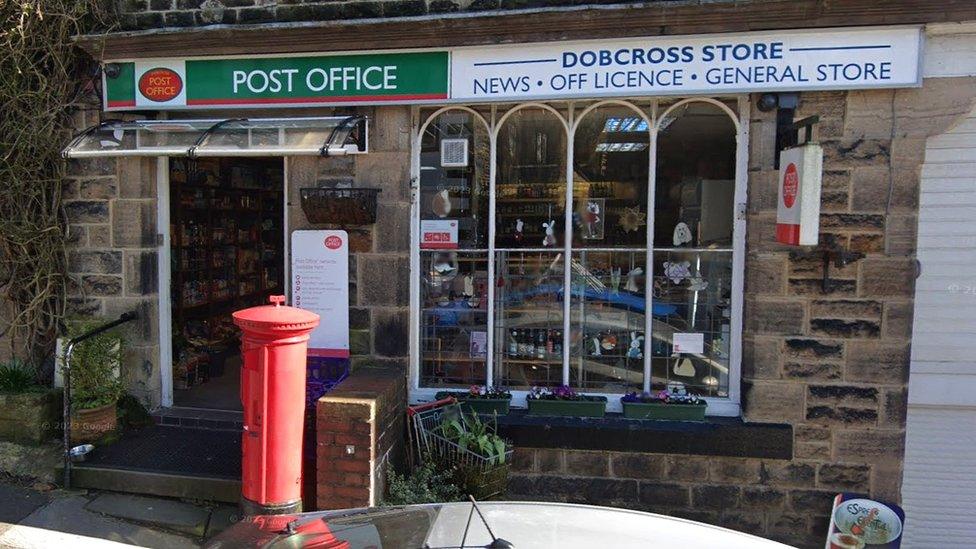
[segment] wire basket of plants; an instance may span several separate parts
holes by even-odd
[[[606,397],[597,395],[588,395],[579,393],[567,386],[563,385],[554,388],[544,387],[534,387],[527,396],[527,402],[530,415],[585,417],[604,417],[606,409],[607,401]]]
[[[497,434],[497,424],[494,419],[483,421],[476,413],[464,413],[459,404],[451,404],[418,413],[413,417],[421,459],[427,463],[433,463],[438,470],[450,471],[454,482],[465,494],[469,494],[477,499],[490,499],[502,496],[505,492],[513,449],[509,443]]]
[[[435,397],[438,400],[451,397],[455,398],[460,405],[463,412],[487,415],[505,415],[509,413],[512,394],[506,388],[489,386],[473,385],[466,391],[442,391],[437,393]]]
[[[704,421],[707,402],[697,395],[688,392],[684,385],[679,383],[671,383],[666,389],[656,392],[633,392],[623,396],[621,400],[625,417],[635,419],[674,420],[687,421]]]

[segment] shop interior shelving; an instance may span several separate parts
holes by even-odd
[[[174,347],[174,388],[184,389],[205,381],[212,375],[219,374],[225,359],[237,351],[238,333],[231,320],[231,313],[242,308],[266,303],[269,295],[283,292],[283,222],[282,169],[280,160],[215,158],[192,161],[175,158],[171,164],[171,257]]]

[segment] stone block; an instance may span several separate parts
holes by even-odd
[[[744,377],[748,379],[777,379],[781,377],[780,371],[781,357],[781,339],[766,337],[749,338],[743,341],[742,369]]]
[[[805,308],[802,302],[790,300],[756,299],[747,299],[745,316],[747,331],[755,335],[764,334],[799,335],[804,334],[805,324]]]
[[[842,364],[831,362],[806,362],[786,361],[783,366],[783,376],[786,378],[804,380],[837,380],[842,378],[843,372],[843,368]]]
[[[899,90],[895,97],[897,116],[895,123],[896,134],[908,137],[926,137],[943,133],[963,115],[968,114],[972,106],[976,79],[971,78],[936,78],[926,80],[923,88]]]
[[[64,209],[69,223],[106,223],[110,221],[108,201],[102,200],[71,200],[64,202]]]
[[[856,338],[876,338],[880,336],[881,329],[880,322],[873,320],[863,320],[828,318],[813,318],[810,322],[810,335],[843,338],[847,339]]]
[[[906,423],[907,405],[907,390],[904,388],[893,388],[884,390],[882,401],[881,414],[879,420],[880,426],[898,429],[903,429]]]
[[[838,385],[810,385],[808,388],[808,402],[819,403],[846,404],[851,404],[865,406],[873,406],[877,404],[879,392],[877,388],[873,387],[869,387]]]
[[[910,339],[912,336],[913,318],[914,308],[912,302],[908,302],[886,301],[884,309],[884,315],[882,325],[882,334],[885,339]]]
[[[70,317],[85,318],[91,318],[101,315],[102,307],[102,301],[99,299],[73,296],[66,299],[66,316]]]
[[[742,511],[736,510],[724,510],[718,514],[714,524],[721,527],[741,532],[757,535],[765,533],[765,517],[763,513],[751,511]]]
[[[84,295],[99,296],[113,296],[122,294],[122,277],[109,275],[81,275],[81,290]]]
[[[822,141],[824,152],[823,168],[834,170],[844,168],[854,168],[862,166],[883,165],[888,162],[890,147],[890,140],[886,139],[841,138]]]
[[[834,433],[834,458],[841,461],[877,463],[883,461],[895,461],[900,463],[904,455],[904,431],[896,430],[859,429],[839,431]]]
[[[907,383],[910,359],[910,351],[908,342],[898,343],[891,343],[876,341],[851,341],[847,343],[849,351],[845,371],[845,380],[887,384],[902,384]]]
[[[157,230],[155,202],[148,200],[120,200],[113,201],[112,208],[112,238],[114,247],[123,248],[146,248],[155,247]]]
[[[61,389],[46,389],[40,392],[0,394],[0,440],[18,443],[37,444],[48,442],[57,436],[59,423],[61,419]]]
[[[536,471],[535,460],[536,454],[536,450],[531,448],[515,448],[510,466],[513,472],[532,472]]]
[[[144,251],[126,250],[124,253],[126,281],[126,295],[135,296],[142,296],[154,294],[158,291],[158,270],[157,253],[153,251]]]
[[[368,355],[372,354],[371,347],[371,332],[368,330],[350,330],[349,335],[350,355]]]
[[[862,231],[879,231],[884,229],[884,216],[880,214],[864,213],[824,213],[820,215],[820,225],[821,231],[849,231],[853,230]]]
[[[377,152],[410,152],[411,120],[410,108],[406,106],[380,106],[375,108],[375,115],[371,122],[373,122],[370,128],[370,153]]]
[[[768,527],[770,534],[778,534],[795,535],[801,532],[806,532],[808,528],[808,516],[804,514],[788,512],[779,512],[769,514]]]
[[[374,244],[373,231],[370,227],[363,229],[352,229],[348,230],[349,242],[349,249],[351,254],[369,253],[374,251]]]
[[[804,92],[800,94],[800,100],[795,115],[796,119],[814,115],[819,115],[825,117],[842,118],[846,115],[847,96],[848,92],[844,91],[817,91],[813,92]]]
[[[697,509],[720,510],[738,507],[741,494],[741,488],[734,486],[723,486],[705,485],[705,486],[692,486],[692,505]]]
[[[809,278],[818,280],[822,279],[823,270],[823,254],[819,252],[811,252],[794,250],[789,252],[788,261],[788,265],[789,269],[788,274],[790,278]],[[857,264],[851,263],[839,268],[831,266],[830,275],[832,279],[846,279],[844,280],[856,279],[857,275]]]
[[[410,204],[405,202],[393,202],[391,203],[379,203],[377,209],[377,221],[375,228],[378,235],[376,246],[376,252],[389,252],[410,253]]]
[[[771,169],[772,165],[771,163],[769,169],[754,169],[749,171],[748,191],[749,209],[750,212],[768,211],[775,211],[777,206],[778,194],[778,170]]]
[[[855,280],[844,280],[831,278],[825,291],[822,280],[818,279],[809,279],[805,278],[799,279],[791,278],[788,282],[788,294],[792,296],[813,297],[857,297],[857,284]]]
[[[876,408],[842,406],[824,405],[808,405],[805,420],[823,424],[833,424],[867,426],[875,426],[877,423],[878,413]]]
[[[609,463],[608,454],[604,452],[574,451],[565,451],[565,470],[569,475],[596,477],[607,477],[609,474]]]
[[[97,176],[106,176],[115,175],[116,171],[116,159],[108,157],[100,157],[98,158],[73,159],[67,160],[67,175],[88,177]]]
[[[883,234],[851,234],[848,247],[850,251],[868,254],[883,253],[885,249],[885,238]]]
[[[871,488],[870,492],[873,497],[878,499],[896,502],[900,502],[902,498],[902,489],[903,471],[901,463],[886,463],[873,466],[873,472],[871,482]]]
[[[351,307],[349,310],[349,315],[350,329],[370,329],[372,325],[371,322],[371,311],[369,308],[359,307]]]
[[[407,356],[409,352],[409,317],[408,310],[376,310],[373,314],[373,333],[376,334],[374,345],[377,354],[383,356]]]
[[[408,150],[399,152],[374,152],[364,155],[355,155],[355,177],[354,184],[358,187],[376,187],[382,189],[382,200],[387,201],[410,201],[410,154]]]
[[[654,454],[632,453],[615,453],[611,455],[611,465],[612,475],[619,478],[656,479],[665,478],[665,460],[664,456]]]
[[[75,250],[68,253],[68,268],[70,273],[113,274],[122,274],[122,251],[82,250]]]
[[[871,139],[890,139],[893,130],[894,116],[893,90],[852,90],[847,92],[847,102],[844,129],[844,137],[850,139],[864,138]]]
[[[893,213],[887,216],[887,221],[885,231],[885,243],[886,251],[889,256],[906,256],[914,254],[916,249],[917,233],[917,219],[915,213]]]
[[[119,198],[134,199],[154,198],[156,193],[156,159],[140,157],[122,157],[117,160],[117,176],[118,194]]]
[[[821,426],[807,425],[799,425],[794,428],[795,439],[798,441],[805,441],[830,442],[832,430]]]
[[[784,491],[772,488],[753,486],[746,486],[742,488],[742,499],[743,507],[748,509],[765,510],[782,508],[786,499],[786,494]]]
[[[804,418],[804,401],[803,386],[790,382],[759,381],[749,382],[743,381],[743,415],[750,421],[798,422]]]
[[[845,189],[822,189],[821,194],[821,211],[826,212],[846,212],[850,210],[850,205],[849,192]]]
[[[786,262],[782,256],[767,254],[762,255],[756,254],[750,254],[747,259],[745,290],[748,295],[783,295],[785,291],[786,269]]]
[[[88,247],[93,248],[107,248],[112,246],[111,237],[111,226],[107,224],[103,225],[90,225],[87,227],[88,237]]]
[[[675,481],[704,482],[708,480],[708,459],[703,457],[679,455],[670,455],[666,457],[666,473],[665,478]]]
[[[785,356],[793,358],[812,359],[820,360],[839,359],[843,358],[844,350],[844,344],[838,341],[824,340],[791,338],[784,341],[784,350]]]
[[[829,515],[833,504],[833,500],[837,493],[836,491],[811,490],[793,490],[789,494],[790,507],[795,511],[811,515]]]
[[[757,460],[729,458],[714,459],[710,464],[710,480],[714,482],[730,484],[754,484],[758,482],[760,478],[760,462]]]
[[[563,461],[564,451],[556,449],[543,449],[537,449],[537,463],[539,470],[548,473],[556,473],[564,470]]]
[[[690,504],[689,488],[678,484],[658,482],[640,482],[639,491],[639,499],[640,503],[648,505],[657,505],[669,507],[686,507]]]
[[[102,200],[115,198],[118,194],[118,190],[115,178],[109,177],[98,177],[100,178],[85,179],[77,180],[77,188],[78,198],[85,200]]]
[[[841,491],[858,491],[865,492],[870,490],[871,467],[867,465],[855,464],[841,464],[831,463],[829,464],[821,464],[818,470],[817,481],[817,487],[825,489],[831,489]]]
[[[364,305],[393,306],[409,306],[409,260],[405,257],[373,255],[361,255],[357,260],[359,272],[359,304]]]
[[[883,306],[882,302],[874,300],[832,299],[813,300],[810,305],[810,313],[812,318],[838,318],[861,319],[881,319]]]
[[[860,276],[860,294],[869,297],[879,296],[890,297],[912,297],[914,293],[916,270],[916,264],[912,258],[867,258],[862,261]]]
[[[821,461],[830,459],[831,453],[831,448],[829,444],[808,442],[797,442],[794,446],[794,455],[797,459],[812,460],[817,460]]]
[[[795,462],[762,462],[760,472],[762,483],[777,487],[811,487],[814,485],[816,476],[816,468],[812,463]]]
[[[68,248],[88,247],[87,228],[85,225],[69,225],[66,230],[66,238],[65,243]]]

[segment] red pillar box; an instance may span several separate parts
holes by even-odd
[[[246,515],[267,514],[287,514],[301,512],[301,490],[302,446],[304,425],[307,345],[309,334],[319,323],[320,317],[315,313],[284,305],[285,296],[270,296],[271,305],[254,307],[232,313],[234,321],[242,330],[242,348],[241,398],[244,414],[242,441],[242,509]]]

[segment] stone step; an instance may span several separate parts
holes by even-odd
[[[82,463],[72,466],[71,488],[85,488],[135,494],[140,494],[231,503],[239,503],[241,491],[241,481],[236,479],[197,476],[141,470],[134,470],[100,466],[92,466]]]
[[[84,506],[89,511],[121,519],[184,533],[197,537],[203,537],[206,532],[211,512],[209,508],[190,504],[181,501],[117,493],[102,493]]]

